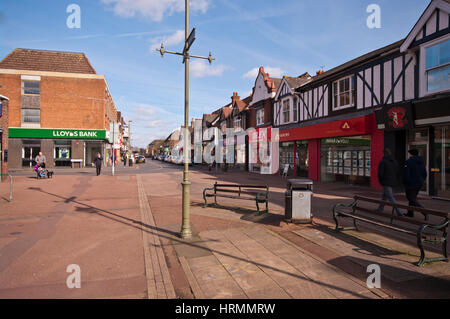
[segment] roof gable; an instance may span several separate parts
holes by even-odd
[[[251,104],[251,105],[262,100],[275,97],[277,90],[281,83],[282,79],[278,78],[271,78],[269,74],[264,71],[264,67],[261,66],[253,88],[253,92],[252,94],[253,98]]]
[[[432,0],[432,1],[417,22],[404,41],[400,48],[400,52],[404,52],[409,49],[411,45],[412,45],[416,38],[427,24],[430,19],[434,16],[437,9],[450,15],[450,2],[447,0]],[[447,29],[450,27],[447,21]]]

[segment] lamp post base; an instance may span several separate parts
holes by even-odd
[[[183,192],[182,205],[182,227],[180,235],[182,239],[191,239],[192,237],[192,232],[190,226],[190,187],[191,183],[188,181],[184,181],[180,184],[182,184]]]

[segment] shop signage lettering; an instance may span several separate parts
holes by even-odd
[[[80,137],[97,138],[97,132],[95,131],[88,131],[90,132],[84,131],[74,131],[58,130],[54,130],[53,132],[53,136],[56,137]]]
[[[9,137],[14,138],[30,138],[53,139],[89,139],[102,140],[106,139],[106,130],[92,130],[70,129],[45,129],[23,128],[9,128]]]

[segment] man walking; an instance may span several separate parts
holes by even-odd
[[[405,190],[406,196],[409,202],[409,206],[423,207],[417,200],[418,193],[424,184],[427,177],[427,173],[424,161],[419,155],[419,151],[416,149],[410,149],[408,152],[409,158],[406,162],[405,166],[404,179]],[[413,211],[408,211],[406,216],[413,217],[414,215]]]
[[[101,172],[101,169],[103,158],[100,153],[97,153],[97,155],[94,161],[96,168],[96,172],[97,176],[99,176]]]
[[[43,152],[39,152],[38,156],[36,156],[35,161],[38,165],[38,167],[40,167],[45,168],[46,164],[46,157],[41,153]]]
[[[391,153],[390,149],[386,148],[384,154],[383,158],[379,164],[378,169],[378,179],[380,183],[383,187],[383,191],[382,200],[384,201],[389,200],[390,202],[397,203],[393,195],[393,187],[397,186],[397,175],[399,170],[399,166],[397,162]],[[395,210],[398,216],[403,216],[404,214],[396,206]],[[376,211],[381,213],[384,209],[384,205],[381,204]]]

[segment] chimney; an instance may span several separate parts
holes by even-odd
[[[238,92],[233,92],[233,96],[231,97],[232,101],[232,105],[234,105],[235,102],[240,100],[240,97],[238,96]]]

